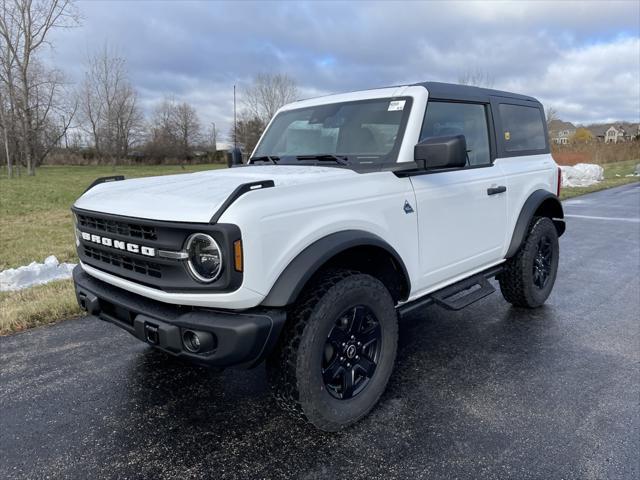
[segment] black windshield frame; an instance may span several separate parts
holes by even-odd
[[[291,165],[313,165],[332,166],[357,170],[380,170],[396,164],[413,105],[413,98],[409,96],[393,96],[350,101],[336,102],[286,110],[277,114],[255,148],[253,156],[259,157],[270,154],[278,158],[278,164]],[[260,152],[260,148],[263,144],[269,129],[273,127],[274,123],[281,115],[325,106],[348,105],[359,105],[380,102],[401,101],[405,102],[393,147],[384,155],[350,155],[338,152],[334,155],[348,156],[349,162],[343,165],[337,162],[306,160],[300,160],[294,155],[279,155],[273,152],[268,153]],[[325,155],[333,152],[308,152],[308,156],[319,155]],[[379,158],[371,158],[375,156]]]

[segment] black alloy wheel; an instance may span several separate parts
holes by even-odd
[[[540,289],[544,289],[552,272],[552,263],[553,257],[552,242],[550,238],[545,235],[540,238],[537,245],[537,250],[533,264],[533,284]]]
[[[551,293],[558,273],[559,257],[559,250],[558,233],[552,219],[545,217],[535,217],[532,222],[528,233],[522,245],[516,254],[505,262],[503,270],[498,277],[502,294],[507,301],[518,307],[537,308],[544,304]]]
[[[326,340],[322,364],[322,374],[324,383],[327,390],[333,397],[342,400],[346,400],[356,396],[364,390],[375,373],[380,354],[382,330],[376,317],[370,309],[363,305],[357,305],[342,313],[337,319]]]
[[[393,298],[385,285],[378,279],[358,271],[343,269],[327,269],[311,282],[291,310],[278,344],[267,360],[267,375],[277,403],[284,409],[326,431],[337,431],[360,420],[373,408],[386,388],[395,361],[398,336],[398,316]]]

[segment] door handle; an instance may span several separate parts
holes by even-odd
[[[487,189],[487,194],[489,195],[493,195],[502,193],[506,192],[507,189],[506,186],[499,186],[495,187],[491,187]]]

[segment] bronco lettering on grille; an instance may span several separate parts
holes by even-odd
[[[140,245],[126,242],[105,237],[94,234],[90,234],[86,232],[81,232],[82,239],[86,241],[121,250],[144,255],[151,257],[156,257],[156,252],[155,248]]]

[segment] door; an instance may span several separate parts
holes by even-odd
[[[430,101],[427,107],[421,138],[464,134],[467,142],[468,160],[466,167],[455,170],[414,175],[411,180],[416,195],[419,237],[421,280],[418,290],[432,289],[444,282],[452,281],[500,260],[506,239],[507,207],[506,185],[504,175],[499,166],[492,164],[493,143],[490,138],[490,108],[488,104],[454,102]]]

